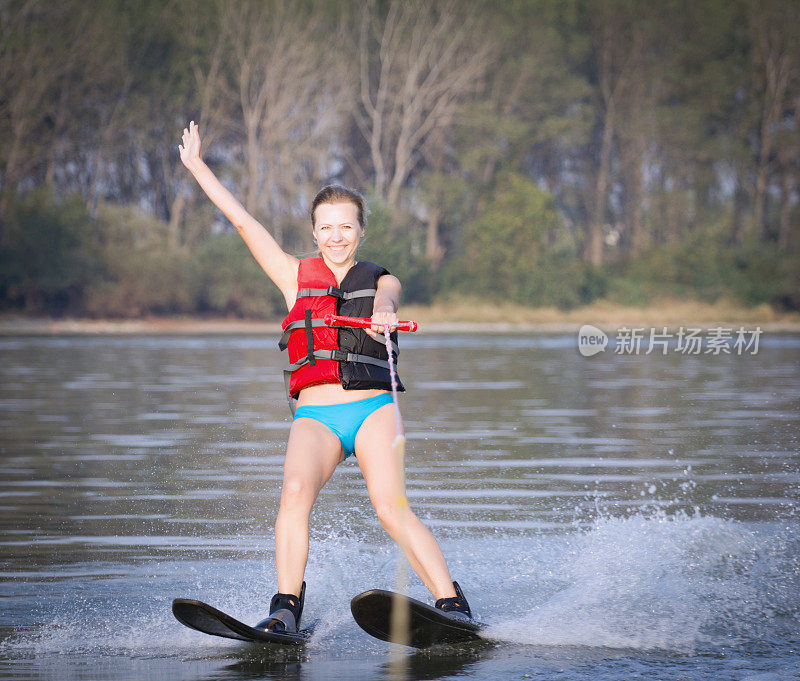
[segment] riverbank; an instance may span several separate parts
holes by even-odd
[[[473,333],[497,332],[542,334],[575,332],[582,324],[591,324],[608,332],[623,327],[667,328],[674,329],[690,326],[703,328],[718,327],[760,326],[763,332],[800,332],[800,313],[780,312],[766,305],[746,307],[723,300],[713,304],[688,300],[663,300],[644,308],[628,307],[604,301],[567,311],[548,307],[530,308],[507,304],[465,299],[454,302],[442,302],[427,306],[415,305],[403,306],[401,317],[418,321],[421,332],[440,333],[452,332]],[[280,332],[280,321],[192,317],[153,317],[137,319],[109,319],[45,318],[6,314],[0,317],[0,335],[128,335],[271,334]]]

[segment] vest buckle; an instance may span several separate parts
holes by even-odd
[[[344,362],[348,361],[348,352],[340,349],[336,349],[331,351],[331,359],[340,362]]]

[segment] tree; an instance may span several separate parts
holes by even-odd
[[[63,202],[57,202],[48,189],[40,189],[10,203],[7,213],[5,243],[0,252],[0,302],[22,308],[29,313],[62,313],[81,298],[84,289],[91,281],[95,264],[89,260],[87,246],[90,236],[89,218],[79,196],[75,195]]]
[[[96,90],[109,81],[113,62],[108,43],[102,39],[106,13],[84,4],[52,3],[41,0],[11,0],[0,3],[0,78],[4,86],[0,90],[0,226],[15,192],[24,181],[33,179],[36,186],[46,183],[55,183],[59,174],[69,173],[66,167],[71,162],[80,162],[75,142],[78,132],[86,132],[85,114],[90,110]],[[0,245],[4,237],[0,231]]]
[[[780,251],[796,250],[800,244],[796,240],[800,225],[800,220],[797,214],[798,198],[800,194],[800,91],[796,90],[793,112],[789,125],[775,136],[776,157],[777,171],[781,179],[780,186],[780,206],[779,210],[777,244]]]
[[[766,215],[766,205],[770,176],[776,169],[776,141],[781,125],[784,121],[791,124],[791,108],[797,104],[791,100],[792,89],[796,94],[800,83],[800,5],[794,0],[765,0],[747,3],[748,28],[752,44],[752,58],[754,94],[758,103],[757,152],[755,166],[755,181],[753,201],[753,228],[757,236],[763,237],[767,234]],[[800,134],[800,130],[794,127],[795,136]]]
[[[464,11],[455,0],[426,1],[422,0],[391,0],[385,8],[373,0],[367,3],[360,15],[358,27],[354,32],[357,36],[358,85],[353,111],[354,120],[368,147],[375,194],[391,208],[398,207],[401,189],[431,147],[441,143],[441,133],[452,126],[460,103],[478,90],[491,60],[490,36],[480,35],[479,14]]]
[[[612,166],[624,100],[628,99],[629,107],[628,113],[641,125],[640,106],[644,96],[641,73],[647,41],[642,21],[642,4],[626,0],[601,0],[584,5],[584,18],[592,43],[593,80],[596,90],[595,100],[596,128],[589,149],[589,166],[586,170],[587,206],[586,235],[582,258],[596,267],[603,263],[603,227],[609,216],[609,195],[613,183]],[[634,159],[629,162],[629,170],[633,173],[634,207],[642,198],[635,186],[641,179],[638,174],[644,151],[641,135],[633,134],[630,150]],[[640,223],[633,228],[640,230]]]
[[[579,264],[576,251],[552,196],[546,193],[528,178],[519,173],[501,173],[497,179],[495,190],[484,208],[467,226],[467,243],[462,266],[466,274],[464,285],[480,295],[505,297],[513,301],[530,304],[570,306],[579,302],[580,273],[575,266]]]
[[[235,117],[235,103],[225,90],[228,45],[218,20],[223,8],[219,3],[212,3],[205,0],[186,1],[170,6],[170,23],[181,27],[174,58],[169,65],[170,72],[176,74],[174,80],[184,86],[169,94],[176,100],[172,106],[182,109],[181,114],[170,128],[170,142],[174,142],[177,131],[186,126],[191,116],[203,124],[203,143],[206,149],[215,150],[215,144],[232,128]],[[167,183],[165,200],[168,204],[169,244],[172,250],[187,243],[192,244],[198,240],[200,229],[189,230],[185,216],[186,211],[199,196],[183,165],[175,161],[174,144],[170,144],[165,148],[169,171],[165,172]]]
[[[335,34],[328,30],[325,14],[315,5],[282,0],[266,3],[259,0],[249,0],[235,3],[220,2],[221,24],[231,58],[225,94],[238,104],[239,124],[234,123],[241,136],[243,155],[240,177],[244,193],[244,205],[254,215],[270,220],[273,233],[280,242],[284,239],[284,223],[280,218],[288,208],[306,207],[310,201],[309,194],[321,179],[331,175],[343,103],[342,65],[336,49],[327,49]],[[304,240],[309,244],[310,234]]]

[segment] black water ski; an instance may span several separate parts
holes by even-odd
[[[464,620],[453,618],[444,612],[424,603],[406,596],[383,590],[375,589],[357,595],[351,601],[351,611],[357,624],[370,635],[385,641],[391,641],[390,631],[391,615],[393,599],[398,598],[405,600],[408,604],[410,615],[410,632],[409,645],[418,648],[424,648],[439,644],[480,640],[479,632],[486,626],[474,620]]]
[[[264,642],[294,645],[303,645],[312,634],[313,626],[295,633],[270,631],[252,627],[203,602],[191,599],[178,598],[173,601],[172,610],[176,619],[186,626],[207,634],[249,642]]]

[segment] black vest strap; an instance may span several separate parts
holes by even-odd
[[[312,326],[312,309],[305,309],[304,324],[306,333],[307,351],[307,360],[312,366],[315,365],[316,361],[314,353],[314,342]]]

